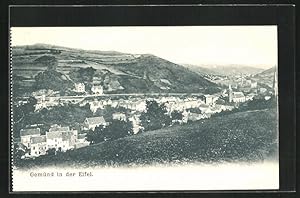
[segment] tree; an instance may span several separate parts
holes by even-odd
[[[58,62],[55,56],[43,55],[45,56],[42,56],[34,60],[34,63],[39,64],[46,65],[48,70],[55,70],[58,64]]]
[[[226,103],[224,99],[218,98],[218,101],[217,99],[216,104],[225,105],[226,105]]]
[[[254,99],[252,100],[241,104],[239,108],[241,110],[252,110],[263,109],[267,109],[276,108],[277,102],[275,97],[272,97],[268,100],[263,99],[265,98],[260,98]]]
[[[198,108],[188,108],[190,109],[186,109],[192,113],[201,114],[202,114],[202,111]]]
[[[180,112],[176,110],[171,113],[171,117],[173,121],[178,121],[183,119],[183,116],[182,112]]]
[[[29,103],[27,103],[22,106],[24,113],[29,114],[27,113],[34,112],[35,108],[35,106],[37,103],[37,99],[33,97],[29,97],[28,102]]]
[[[56,91],[61,91],[65,92],[66,90],[70,89],[74,86],[72,81],[69,80],[65,78],[65,76],[61,73],[55,70],[46,70],[44,71],[39,73],[34,77],[35,79],[35,84],[34,82],[33,87],[35,90],[44,89],[50,89]]]
[[[21,160],[22,156],[26,155],[25,154],[25,150],[24,152],[21,148],[20,150],[18,145],[15,145],[14,148],[14,158],[16,161]]]
[[[62,148],[60,146],[57,151],[57,153],[61,153],[62,152]]]
[[[170,125],[172,120],[170,116],[168,114],[167,116],[167,111],[165,105],[163,104],[159,104],[155,101],[154,100],[152,101],[147,101],[146,104],[146,112],[142,113],[140,117],[141,123],[141,124],[144,128],[144,131],[154,130],[159,129],[163,127],[168,126]]]
[[[133,127],[131,122],[124,121],[120,120],[113,120],[110,125],[105,128],[104,131],[105,137],[111,139],[116,139],[124,137],[131,135],[133,135]]]
[[[47,150],[46,153],[48,155],[55,155],[56,153],[56,149],[55,148],[51,148]]]
[[[87,141],[91,142],[91,144],[94,144],[102,142],[108,139],[112,140],[124,137],[131,135],[133,135],[133,127],[131,122],[129,122],[118,120],[112,120],[112,122],[106,127],[102,126],[96,127],[94,131],[90,130],[87,134]]]
[[[95,73],[96,69],[93,68],[93,67],[90,67],[86,68],[80,68],[76,70],[71,71],[69,74],[69,75],[71,78],[72,79],[76,82],[91,82],[93,81],[93,77]],[[85,83],[86,86],[90,86],[88,83]],[[87,88],[89,87],[85,87]]]
[[[104,141],[105,137],[104,127],[101,125],[97,127],[96,127],[94,131],[90,130],[87,132],[86,139],[88,141],[92,144],[99,143],[103,141]]]

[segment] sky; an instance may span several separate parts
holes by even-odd
[[[277,26],[159,26],[145,26],[115,27],[11,27],[11,46],[28,45],[42,43],[67,47],[84,49],[88,50],[117,51],[126,53],[141,54],[152,54],[168,60],[175,63],[182,64],[205,65],[210,64],[223,65],[238,64],[251,66],[266,69],[271,67],[277,65]]]

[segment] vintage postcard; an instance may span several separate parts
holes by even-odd
[[[250,190],[279,189],[278,127],[277,38],[277,26],[273,25],[263,26],[164,26],[80,27],[10,27],[11,80],[11,108],[12,192],[35,191],[135,191],[184,190]]]

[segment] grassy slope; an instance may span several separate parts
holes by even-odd
[[[258,160],[265,159],[276,155],[276,145],[277,139],[275,110],[261,110],[259,111],[253,111],[236,113],[224,116],[196,122],[182,126],[175,126],[124,138],[109,142],[106,142],[53,156],[43,156],[32,161],[28,161],[27,166],[58,165],[76,166],[111,165],[123,165],[144,164],[176,162],[203,161],[207,162],[220,161],[238,161]]]

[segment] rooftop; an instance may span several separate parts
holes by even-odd
[[[56,126],[52,126],[49,130],[49,132],[62,131],[60,132],[65,131],[70,131],[70,129],[67,125],[67,127]]]
[[[33,128],[29,129],[21,129],[20,132],[20,136],[36,135],[38,135],[40,134],[40,128]]]
[[[103,116],[99,117],[94,117],[86,118],[86,119],[88,123],[88,124],[92,125],[96,124],[105,123],[105,120]]]
[[[34,144],[46,142],[46,137],[44,134],[43,136],[31,137],[30,140],[31,144]]]
[[[56,131],[52,132],[48,132],[46,133],[47,139],[48,139],[62,138],[62,132],[60,131]]]
[[[70,140],[72,135],[74,134],[71,132],[62,132],[62,139],[63,141]]]
[[[102,89],[103,87],[100,85],[93,85],[93,88],[98,88]]]
[[[84,139],[86,136],[86,134],[78,134],[78,139]]]
[[[239,98],[244,97],[244,96],[243,92],[233,92],[233,97],[235,98]]]

